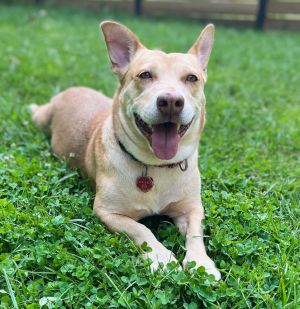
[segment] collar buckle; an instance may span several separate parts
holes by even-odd
[[[185,172],[188,168],[188,161],[189,160],[185,159],[179,163],[180,170],[183,172]]]

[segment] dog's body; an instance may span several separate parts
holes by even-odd
[[[43,130],[50,133],[53,151],[58,155],[69,159],[71,165],[79,167],[84,175],[94,180],[96,185],[96,196],[94,204],[94,212],[111,230],[126,232],[139,246],[145,241],[152,250],[144,255],[152,260],[152,269],[156,269],[160,262],[164,264],[176,259],[170,251],[165,248],[145,226],[136,221],[152,214],[164,214],[170,216],[186,238],[186,255],[183,264],[195,260],[198,267],[202,265],[219,280],[220,274],[213,262],[206,254],[200,223],[204,216],[200,195],[200,177],[197,161],[198,142],[205,117],[205,100],[203,89],[206,73],[206,68],[213,41],[213,27],[208,25],[188,54],[168,54],[158,51],[150,51],[143,47],[136,37],[124,26],[107,21],[102,26],[113,68],[120,78],[120,85],[113,100],[94,90],[81,87],[68,89],[54,97],[51,102],[42,106],[32,106],[33,120]],[[139,179],[151,183],[142,188],[137,184]],[[184,163],[187,170],[182,171]]]

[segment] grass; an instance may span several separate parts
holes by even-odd
[[[208,252],[222,272],[222,282],[216,283],[200,269],[196,272],[174,272],[174,265],[170,265],[167,272],[151,274],[137,247],[123,234],[112,234],[94,216],[91,211],[94,194],[85,180],[52,155],[47,138],[32,125],[26,106],[34,102],[41,104],[61,90],[73,85],[84,85],[102,90],[105,94],[112,95],[117,84],[116,78],[112,75],[103,41],[99,35],[98,24],[101,19],[114,18],[134,29],[145,45],[172,51],[185,51],[190,47],[202,27],[194,22],[187,22],[140,19],[122,15],[88,13],[77,10],[48,9],[45,17],[34,7],[0,5],[0,130],[1,134],[0,157],[0,308],[186,308],[299,308],[299,268],[300,116],[300,88],[299,33],[268,32],[260,33],[250,30],[236,30],[217,27],[216,42],[209,69],[209,78],[206,90],[208,117],[200,148],[200,164],[203,182],[202,195],[206,211],[205,229]],[[184,256],[183,239],[173,225],[166,221],[154,218],[146,220],[160,240],[182,260]]]

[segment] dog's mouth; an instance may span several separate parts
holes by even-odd
[[[158,124],[152,125],[147,124],[139,115],[135,113],[134,115],[135,119],[135,123],[141,132],[148,140],[152,148],[154,153],[159,159],[166,160],[172,159],[176,155],[180,138],[182,138],[189,128],[193,120],[189,123],[185,125],[172,122],[166,122]]]

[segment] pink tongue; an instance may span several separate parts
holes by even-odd
[[[153,130],[153,134],[151,136],[151,145],[154,152],[156,156],[160,159],[164,160],[168,160],[172,158],[176,155],[180,138],[180,137],[177,131],[177,125],[173,123],[168,122],[163,124],[155,125]]]

